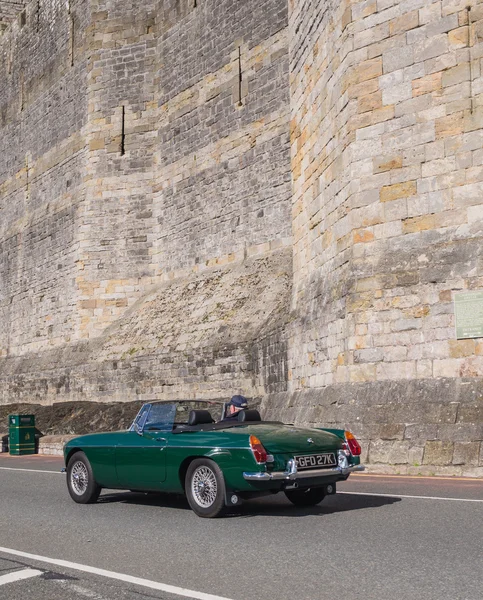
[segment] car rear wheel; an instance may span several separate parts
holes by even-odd
[[[76,503],[85,504],[96,502],[101,492],[101,488],[94,479],[92,468],[86,455],[80,451],[73,454],[69,460],[67,467],[67,485],[70,496]]]
[[[214,518],[220,516],[223,512],[225,508],[225,484],[223,474],[218,465],[209,459],[196,459],[190,463],[186,474],[185,485],[186,497],[191,508],[198,516],[206,518]]]
[[[320,503],[326,496],[325,489],[320,487],[316,488],[304,488],[293,490],[286,490],[285,494],[289,501],[293,503],[296,506],[304,507],[310,506],[314,506]]]

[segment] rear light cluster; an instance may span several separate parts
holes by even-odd
[[[349,431],[345,431],[344,433],[347,446],[353,456],[360,456],[361,454],[361,447],[354,435],[350,432]]]
[[[267,453],[260,440],[254,435],[250,435],[249,442],[252,451],[255,459],[257,463],[266,463],[267,459]]]

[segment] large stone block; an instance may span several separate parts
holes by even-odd
[[[423,463],[426,465],[448,465],[452,464],[454,449],[454,443],[446,441],[429,441],[425,443]]]

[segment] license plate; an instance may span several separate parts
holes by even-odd
[[[295,458],[298,470],[309,469],[313,469],[336,466],[337,465],[336,461],[335,454],[331,453],[326,453],[324,454],[315,454],[303,456],[296,456]]]

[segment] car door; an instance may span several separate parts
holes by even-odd
[[[166,452],[167,440],[166,435],[162,432],[151,431],[140,434],[135,431],[130,431],[125,433],[125,438],[122,444],[116,447],[116,469],[120,487],[130,489],[161,489],[166,476]]]
[[[163,489],[163,483],[166,478],[166,450],[174,421],[175,407],[171,404],[154,404],[152,405],[145,405],[144,410],[137,418],[131,430],[125,433],[125,439],[116,446],[116,469],[120,487],[129,489],[150,490]]]

